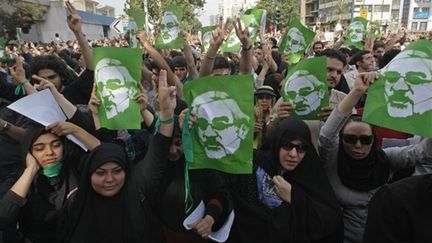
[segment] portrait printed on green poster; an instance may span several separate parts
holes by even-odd
[[[119,48],[96,48],[94,51],[94,58],[96,91],[101,103],[99,107],[99,114],[102,126],[111,129],[140,129],[140,119],[139,105],[133,98],[140,93],[139,84],[141,73],[135,70],[140,70],[141,64],[141,52],[139,49]]]
[[[294,108],[292,116],[298,117],[302,119],[311,120],[319,119],[318,113],[322,110],[320,109],[329,105],[329,96],[326,78],[326,57],[315,58],[307,59],[298,63],[288,75],[283,85],[283,89],[282,93],[285,101],[291,102]]]
[[[368,21],[365,19],[361,17],[354,17],[352,21],[348,28],[347,32],[348,38],[345,42],[344,44],[347,45],[351,45],[355,46],[360,49],[364,47],[363,41],[365,37],[367,31],[368,25]]]
[[[253,93],[252,77],[249,74],[244,76],[216,77],[207,77],[200,80],[194,80],[185,85],[185,97],[188,104],[192,107],[192,111],[196,114],[197,118],[191,130],[194,156],[193,162],[189,164],[189,168],[194,169],[207,168],[211,168],[223,171],[229,173],[251,173],[253,143],[253,96],[244,96],[249,91]]]
[[[429,40],[421,40],[411,44],[403,51],[399,54],[380,71],[380,78],[368,89],[368,95],[365,107],[364,119],[370,123],[393,129],[423,136],[432,137],[432,131],[429,129],[432,124],[432,42]]]
[[[172,48],[174,49],[179,48],[183,48],[184,44],[183,38],[181,34],[181,30],[180,23],[183,17],[183,8],[176,6],[168,6],[168,7],[163,16],[160,25],[160,32],[157,38],[156,43],[156,47],[161,48]]]
[[[289,54],[289,62],[293,64],[299,62],[301,58],[304,54],[315,36],[315,32],[310,30],[301,24],[301,22],[295,19],[293,20],[291,25],[284,37],[282,41],[280,46],[279,51],[284,53]]]

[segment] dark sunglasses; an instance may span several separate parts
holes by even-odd
[[[363,135],[359,136],[348,134],[343,134],[343,136],[342,137],[344,142],[348,144],[352,144],[352,145],[356,144],[358,140],[359,140],[362,145],[369,145],[373,143],[373,139],[374,140],[372,135]]]
[[[289,143],[281,147],[285,150],[290,151],[295,148],[298,153],[306,153],[308,149],[308,145],[304,144],[297,144]]]
[[[327,67],[327,72],[331,72],[330,73],[335,71],[337,74],[337,75],[341,75],[343,71],[344,70],[334,69],[336,68]]]

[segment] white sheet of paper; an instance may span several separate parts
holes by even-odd
[[[66,117],[58,104],[49,89],[46,89],[28,96],[24,97],[13,103],[8,106],[8,108],[41,124],[44,126],[47,126],[56,122],[61,121],[65,121]],[[75,137],[71,135],[67,135],[67,138],[82,148],[86,151],[88,150],[84,144]]]
[[[232,210],[228,218],[221,228],[216,232],[212,232],[209,236],[210,239],[217,242],[224,242],[227,240],[235,217],[234,210]],[[203,201],[200,202],[200,203],[194,211],[184,220],[183,225],[187,230],[188,230],[192,229],[188,226],[194,223],[198,220],[202,218],[203,218],[205,211],[205,206]]]

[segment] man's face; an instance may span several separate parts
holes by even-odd
[[[301,32],[296,28],[291,28],[288,32],[287,51],[288,49],[289,53],[296,53],[304,50],[305,42],[305,40]]]
[[[385,48],[383,47],[378,47],[378,48],[374,50],[374,54],[377,56],[383,56],[385,52]]]
[[[336,87],[340,81],[344,66],[342,62],[340,60],[333,58],[329,58],[331,57],[327,58],[327,82],[329,89],[332,89]]]
[[[180,159],[183,154],[183,151],[182,142],[181,138],[176,137],[172,140],[169,151],[168,158],[171,161],[176,161]]]
[[[263,56],[264,58],[263,50],[258,48],[257,47],[254,51],[254,55],[258,62],[261,63],[263,62]]]
[[[361,22],[353,22],[349,27],[349,32],[348,34],[351,40],[355,42],[359,42],[363,40],[364,26]]]
[[[316,55],[317,54],[323,51],[323,45],[321,44],[316,44],[313,49],[313,51]]]
[[[177,18],[178,17],[171,12],[166,12],[166,13],[161,23],[160,27],[161,33],[161,37],[164,44],[170,43],[175,40],[178,36],[180,31],[179,24]]]
[[[383,74],[385,81],[385,98],[387,102],[387,108],[388,114],[392,117],[408,117],[417,114],[422,114],[432,109],[432,99],[431,95],[432,91],[432,60],[426,60],[418,58],[398,58],[385,67]]]
[[[368,71],[375,67],[375,60],[374,56],[370,53],[368,53],[362,56],[362,61],[358,63],[359,67],[364,70]]]
[[[43,69],[39,70],[37,74],[38,76],[47,80],[54,84],[54,85],[58,91],[61,91],[62,89],[62,80],[59,74],[57,74],[54,70],[46,68],[48,69]]]
[[[178,78],[182,81],[186,79],[187,73],[187,68],[185,67],[175,67],[174,70],[174,72]]]
[[[288,79],[285,85],[285,90],[286,94],[292,102],[294,106],[294,111],[297,115],[302,116],[307,115],[311,113],[316,111],[320,106],[325,91],[322,90],[318,84],[321,82],[312,74],[305,74],[299,75],[299,71],[297,71]]]
[[[208,157],[214,159],[220,159],[228,155],[234,154],[240,147],[242,141],[245,137],[248,131],[248,126],[236,124],[233,112],[237,110],[241,112],[236,102],[230,99],[211,101],[208,103],[198,106],[196,111],[197,117],[196,124],[198,128],[198,136],[201,143],[204,147],[205,152]]]
[[[114,117],[120,113],[126,110],[129,106],[130,99],[137,94],[133,86],[136,83],[129,73],[129,72],[118,60],[114,59],[104,58],[96,65],[96,73],[95,78],[97,83],[98,89],[102,91],[100,91],[101,101],[107,111],[107,118],[109,119]]]

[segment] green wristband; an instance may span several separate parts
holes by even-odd
[[[174,116],[172,116],[169,118],[164,120],[160,119],[159,118],[160,124],[170,124],[174,122]]]

